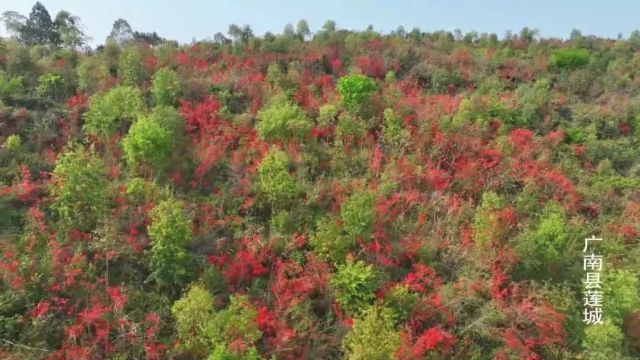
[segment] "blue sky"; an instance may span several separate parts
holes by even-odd
[[[93,38],[93,43],[101,43],[109,33],[114,20],[121,17],[127,20],[136,31],[157,31],[159,35],[182,42],[211,37],[218,31],[225,33],[229,24],[249,24],[257,35],[266,31],[281,32],[287,23],[296,24],[299,19],[307,19],[312,31],[318,30],[327,19],[335,20],[339,28],[350,29],[364,29],[370,24],[378,31],[388,32],[402,25],[408,30],[415,26],[427,31],[460,29],[464,32],[475,30],[479,32],[492,32],[502,36],[507,29],[517,33],[522,27],[538,28],[543,36],[567,38],[573,28],[581,29],[582,33],[615,38],[621,32],[625,38],[632,31],[640,28],[640,1],[628,0],[539,0],[534,1],[506,0],[459,0],[455,1],[409,0],[323,0],[319,1],[289,0],[184,0],[180,1],[160,0],[111,0],[107,1],[69,0],[41,0],[53,17],[57,11],[64,9],[81,18],[86,32]],[[13,10],[27,15],[35,1],[23,0],[1,0],[0,11]],[[3,26],[0,34],[7,35]]]

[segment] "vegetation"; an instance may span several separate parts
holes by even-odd
[[[106,42],[91,49],[78,18],[63,10],[52,17],[39,2],[28,15],[8,11],[1,16],[9,37],[0,39],[0,359],[499,359],[640,359],[640,82],[637,75],[640,33],[615,40],[573,33],[569,40],[545,39],[530,29],[508,35],[398,29],[390,33],[344,30],[331,20],[314,32],[305,21],[285,26],[283,33],[257,36],[249,26],[233,25],[212,39],[183,44],[133,29],[125,19],[117,19]],[[604,238],[589,247],[602,257],[603,325],[586,325],[583,320],[583,239],[593,235]]]

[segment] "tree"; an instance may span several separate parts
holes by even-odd
[[[287,23],[283,31],[283,36],[291,38],[294,38],[296,35],[293,25],[291,23]]]
[[[285,152],[276,148],[272,148],[267,155],[262,161],[258,170],[259,186],[261,192],[269,203],[276,208],[284,207],[291,202],[292,199],[296,197],[298,191],[298,187],[294,178],[289,172],[289,158]]]
[[[134,120],[142,111],[144,107],[141,93],[139,89],[133,87],[123,86],[118,86],[113,88],[104,94],[97,94],[91,99],[89,111],[85,115],[85,120],[84,129],[90,133],[105,137],[112,135],[122,126]]]
[[[354,74],[340,78],[337,88],[342,98],[343,103],[349,108],[353,109],[363,104],[369,100],[371,95],[377,90],[377,86],[374,80],[364,75]]]
[[[160,202],[151,212],[151,224],[148,228],[148,233],[151,240],[151,255],[150,264],[152,272],[148,279],[155,282],[159,288],[168,290],[170,293],[174,293],[191,280],[193,276],[193,260],[186,248],[192,240],[191,222],[187,216],[182,202],[172,199]]]
[[[80,18],[72,15],[67,11],[63,10],[58,12],[55,18],[54,23],[55,27],[60,35],[60,39],[63,47],[70,49],[78,49],[85,45],[88,38],[80,28]]]
[[[134,41],[139,42],[153,46],[156,46],[162,43],[165,39],[159,36],[155,31],[153,32],[143,32],[135,31],[132,36]]]
[[[261,138],[272,141],[275,140],[287,140],[296,139],[300,141],[309,134],[313,126],[312,122],[301,107],[285,99],[277,99],[258,113],[258,117],[259,121],[256,127]]]
[[[119,43],[123,43],[129,41],[133,39],[133,31],[130,25],[125,19],[119,18],[113,24],[111,32],[109,36],[114,39]]]
[[[151,91],[155,105],[164,105],[173,106],[177,105],[178,99],[181,93],[182,87],[180,79],[174,70],[167,68],[162,68],[157,70],[153,77],[153,83]]]
[[[303,40],[311,34],[308,23],[305,19],[302,19],[297,23],[296,28],[296,33],[301,40]]]
[[[343,348],[346,353],[345,359],[349,360],[389,360],[395,358],[395,354],[402,342],[400,332],[395,329],[392,313],[390,310],[382,306],[377,305],[368,308],[360,317],[355,320],[352,330],[344,337]]]
[[[108,206],[108,189],[109,185],[107,167],[99,157],[81,148],[70,150],[63,154],[57,162],[53,172],[53,179],[50,191],[54,201],[52,205],[63,227],[83,231],[93,230],[100,220],[104,219]]]
[[[56,25],[52,20],[50,15],[46,8],[40,2],[36,2],[27,18],[17,12],[11,11],[4,12],[2,16],[2,20],[5,24],[6,29],[19,41],[27,45],[38,45],[56,47],[60,45],[61,40],[61,36]]]
[[[19,41],[23,41],[27,18],[17,12],[13,11],[5,11],[2,15],[1,19],[4,24],[7,31],[12,34],[13,38]]]
[[[376,297],[375,292],[378,286],[375,272],[371,265],[359,260],[355,261],[348,259],[346,264],[339,266],[337,270],[331,277],[331,285],[335,292],[337,301],[340,303],[341,307],[352,314],[357,314],[373,303]]]
[[[163,166],[172,153],[174,144],[174,138],[172,133],[166,129],[152,117],[148,116],[142,116],[132,126],[122,143],[126,158],[128,163],[135,164],[148,163],[158,168]]]
[[[231,295],[229,305],[225,308],[215,312],[214,306],[215,302],[213,297],[200,285],[193,285],[187,293],[172,306],[172,313],[175,320],[178,337],[181,341],[181,347],[197,358],[203,358],[207,353],[212,353],[209,359],[258,359],[255,349],[248,349],[249,353],[257,357],[234,357],[230,356],[228,347],[230,343],[240,340],[247,346],[253,346],[262,335],[256,320],[257,312],[253,307],[246,296],[240,295]]]
[[[231,36],[232,40],[237,42],[242,40],[243,32],[241,28],[237,25],[235,24],[231,24],[228,26],[228,30],[227,33]]]
[[[335,32],[336,30],[336,22],[332,20],[328,20],[323,24],[322,29],[327,32]]]
[[[144,64],[141,50],[139,46],[133,44],[125,48],[119,58],[118,71],[119,75],[124,79],[125,84],[132,85],[141,85],[144,81],[148,79],[149,74]]]
[[[45,45],[58,46],[60,43],[60,36],[50,15],[46,8],[40,2],[36,2],[26,22],[24,30],[25,31],[23,41],[29,45]]]
[[[375,195],[367,191],[360,191],[352,194],[342,205],[340,214],[343,222],[346,233],[353,239],[360,239],[366,241],[371,240],[374,232],[375,210]]]

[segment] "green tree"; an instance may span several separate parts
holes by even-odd
[[[145,67],[141,50],[139,46],[135,45],[129,45],[122,52],[119,59],[118,70],[119,75],[124,79],[125,84],[132,85],[141,85],[148,77],[148,73]]]
[[[640,307],[640,296],[638,290],[639,280],[632,271],[619,269],[610,269],[604,271],[603,278],[603,297],[606,302],[606,311],[605,315],[616,325],[621,325],[625,316],[630,312]]]
[[[42,74],[38,79],[38,94],[42,97],[48,98],[54,101],[62,101],[66,97],[68,92],[65,80],[61,75],[53,73]]]
[[[303,40],[311,34],[308,23],[305,19],[302,19],[297,23],[296,28],[296,33],[300,40]]]
[[[60,43],[60,36],[50,15],[45,6],[39,2],[36,2],[31,11],[23,29],[22,39],[26,45],[43,45],[58,46]]]
[[[588,50],[584,49],[575,49],[571,48],[569,49],[562,49],[555,52],[553,54],[551,57],[550,63],[555,66],[559,68],[568,69],[574,69],[585,66],[589,63],[590,59],[590,54]]]
[[[597,360],[626,359],[623,355],[623,347],[624,335],[621,329],[609,321],[605,321],[605,323],[603,324],[586,327],[583,341],[584,353],[587,359]]]
[[[193,285],[187,293],[172,306],[172,313],[176,323],[177,335],[181,342],[181,347],[197,358],[204,358],[204,354],[211,354],[210,359],[260,359],[255,349],[248,349],[248,357],[236,357],[228,348],[229,343],[240,339],[244,341],[247,346],[251,347],[261,338],[262,334],[256,321],[257,312],[251,304],[246,295],[231,295],[229,304],[226,308],[216,311],[214,307],[215,302],[213,297],[200,285]]]
[[[107,167],[99,157],[83,149],[79,148],[65,152],[57,162],[53,172],[53,180],[49,191],[54,200],[52,207],[57,214],[62,225],[67,228],[73,228],[83,231],[88,231],[94,229],[98,222],[105,217],[109,202],[109,184]]]
[[[364,75],[356,74],[341,77],[338,82],[337,88],[342,98],[343,103],[349,108],[353,109],[367,102],[373,93],[377,90],[377,86],[374,80]]]
[[[294,138],[301,140],[310,133],[313,126],[311,121],[302,108],[284,99],[278,99],[262,110],[258,114],[259,121],[256,127],[260,137],[266,140],[290,140]]]
[[[353,328],[346,336],[343,343],[343,348],[346,354],[345,357],[348,360],[390,360],[395,359],[395,354],[401,343],[401,339],[400,332],[395,329],[392,312],[388,309],[381,306],[377,305],[368,308],[361,316],[354,320]]]
[[[157,70],[153,77],[153,83],[151,91],[155,105],[164,105],[173,106],[177,105],[178,99],[182,91],[182,87],[180,79],[174,70],[167,68],[162,68]]]
[[[375,301],[375,292],[378,288],[376,275],[372,266],[367,264],[361,260],[355,261],[348,259],[344,265],[340,265],[337,270],[331,277],[330,281],[336,295],[336,298],[342,307],[352,314],[357,314]]]
[[[273,207],[280,208],[286,206],[297,196],[298,186],[294,178],[289,171],[289,158],[285,152],[276,148],[272,148],[263,160],[258,170],[259,186],[260,191]]]
[[[144,104],[140,90],[136,88],[127,86],[118,86],[109,90],[107,93],[94,95],[91,100],[89,110],[85,115],[86,121],[83,128],[90,133],[102,136],[107,137],[113,134],[123,126],[135,119],[144,110]]]
[[[180,346],[194,356],[203,357],[210,352],[211,345],[209,340],[204,334],[215,316],[214,305],[216,300],[206,289],[199,285],[192,285],[187,293],[173,304],[171,309],[175,323],[177,336],[180,341]]]
[[[62,46],[68,49],[78,49],[85,45],[88,38],[82,30],[79,17],[71,15],[68,11],[62,10],[57,13],[54,21],[54,25],[60,36],[60,39]]]
[[[119,18],[113,23],[111,31],[109,37],[115,40],[121,44],[127,41],[132,40],[133,36],[133,31],[130,25],[125,19]]]
[[[374,233],[375,211],[375,196],[372,192],[366,191],[354,192],[342,205],[341,210],[341,217],[344,224],[344,228],[347,234],[353,239],[361,239],[367,241],[372,239]]]
[[[148,233],[151,240],[151,257],[150,264],[153,272],[148,279],[154,281],[161,288],[165,288],[169,290],[178,290],[193,278],[193,258],[186,249],[192,239],[191,223],[186,213],[182,202],[173,199],[169,199],[159,203],[151,212],[151,224],[148,228]]]
[[[122,142],[127,161],[131,164],[137,164],[148,163],[158,168],[163,166],[171,155],[174,147],[174,139],[173,135],[169,130],[165,128],[151,116],[142,116],[131,127],[127,135]]]

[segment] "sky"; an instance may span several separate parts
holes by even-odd
[[[464,32],[475,30],[479,33],[495,33],[502,37],[507,29],[516,33],[525,26],[538,29],[543,37],[567,38],[573,29],[579,29],[583,34],[614,38],[621,32],[625,38],[634,30],[639,29],[640,0],[540,0],[532,1],[510,0],[468,0],[446,1],[424,0],[327,0],[315,1],[293,0],[182,0],[178,1],[162,0],[41,0],[52,16],[63,9],[79,17],[86,33],[92,38],[91,44],[101,44],[110,32],[113,22],[120,17],[126,19],[134,30],[146,32],[156,31],[160,36],[183,43],[210,38],[217,32],[226,33],[229,24],[250,25],[255,34],[260,35],[267,31],[279,34],[287,23],[295,24],[301,19],[306,19],[313,33],[329,19],[334,20],[339,29],[362,30],[371,24],[376,31],[389,32],[401,25],[408,31],[415,27],[427,31],[460,29]],[[11,9],[27,16],[36,1],[22,0],[1,0],[0,13]],[[0,35],[7,36],[3,25],[0,30]]]

